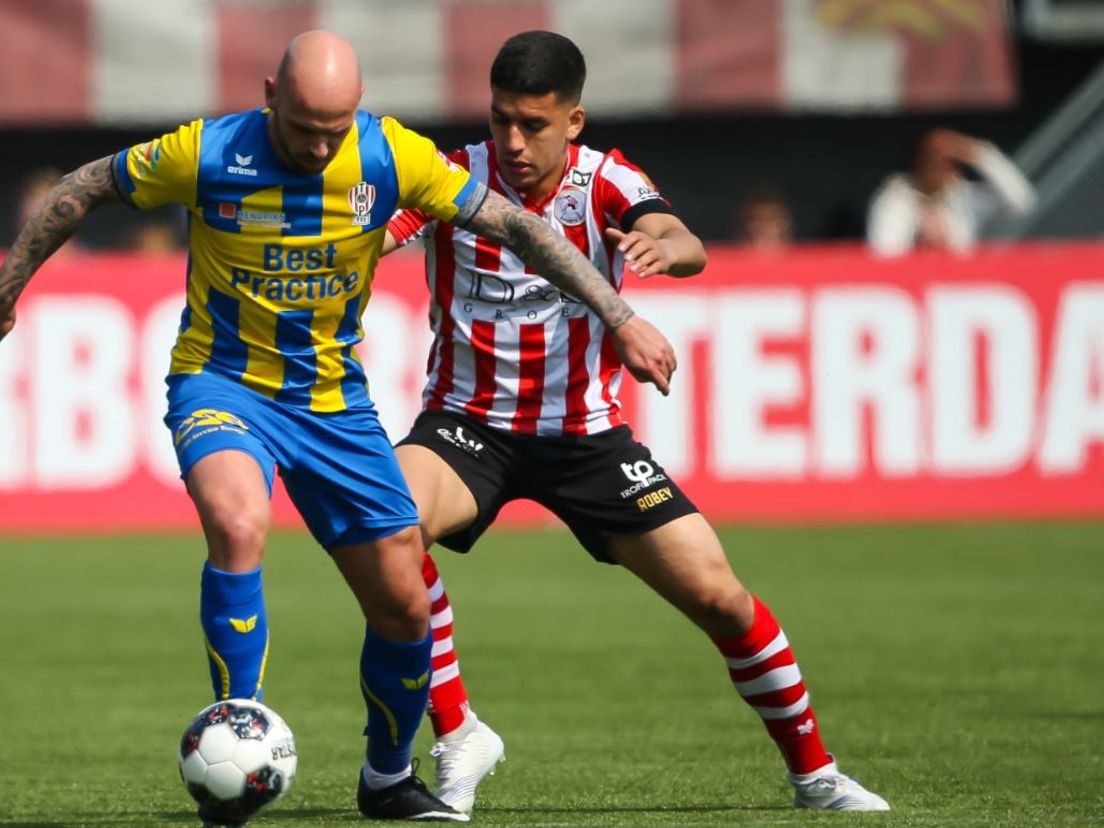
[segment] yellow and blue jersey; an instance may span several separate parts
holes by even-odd
[[[360,111],[336,155],[321,174],[307,175],[289,170],[276,155],[267,132],[267,110],[259,109],[212,119],[197,120],[155,140],[129,148],[115,157],[113,167],[118,189],[133,206],[145,209],[173,202],[183,204],[190,212],[187,300],[171,362],[170,375],[212,372],[234,379],[271,399],[321,412],[338,411],[367,400],[365,375],[353,347],[363,336],[361,321],[390,216],[399,208],[419,208],[444,221],[452,220],[480,187],[465,170],[448,163],[429,140],[387,118]]]

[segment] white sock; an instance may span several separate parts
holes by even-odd
[[[383,774],[375,771],[366,761],[362,770],[362,776],[367,786],[372,790],[379,790],[396,784],[403,781],[412,774],[412,766],[408,765],[405,770],[395,774]]]

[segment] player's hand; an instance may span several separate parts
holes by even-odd
[[[676,261],[664,242],[639,231],[625,233],[613,227],[605,229],[606,237],[617,244],[617,248],[624,256],[629,270],[643,278],[658,274],[666,273]]]
[[[635,315],[611,332],[613,344],[625,367],[637,381],[653,383],[665,397],[670,392],[670,379],[677,366],[674,350],[663,334],[645,319]]]

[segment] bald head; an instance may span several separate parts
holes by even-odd
[[[289,44],[282,58],[276,77],[277,94],[286,94],[304,108],[320,113],[337,113],[356,109],[364,90],[357,54],[349,42],[332,32],[319,30],[304,33],[294,38]]]
[[[354,121],[364,88],[356,52],[350,43],[334,33],[326,31],[310,31],[296,37],[288,45],[275,76],[265,79],[266,102],[272,111],[269,121],[269,131],[276,149],[286,163],[302,172],[316,174],[322,171],[336,153]]]

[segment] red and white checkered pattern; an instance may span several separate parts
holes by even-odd
[[[558,30],[577,42],[590,64],[585,103],[603,115],[724,110],[744,108],[833,110],[1005,105],[1015,96],[1003,0],[662,0],[420,0],[416,3],[349,0],[11,0],[0,5],[0,123],[165,123],[256,106],[262,102],[262,79],[273,72],[283,46],[294,34],[313,28],[331,28],[347,36],[359,50],[368,86],[364,105],[375,111],[418,120],[483,117],[488,99],[487,76],[492,57],[505,37],[529,28]]]

